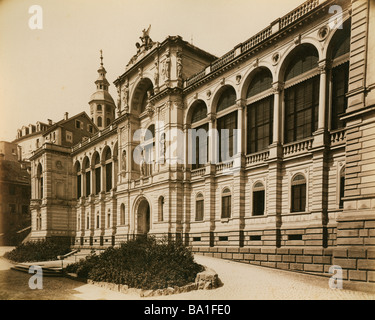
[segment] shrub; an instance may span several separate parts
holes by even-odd
[[[118,248],[109,248],[101,254],[88,256],[86,259],[67,267],[67,272],[76,272],[78,276],[87,278],[97,281],[111,282],[117,284],[124,284],[134,288],[149,290],[160,289],[176,286],[182,286],[194,281],[197,273],[203,271],[203,267],[194,262],[194,258],[190,250],[185,247],[180,243],[163,240],[159,242],[152,237],[141,237],[123,244]]]
[[[52,239],[41,240],[33,242],[22,243],[13,250],[5,254],[5,257],[10,260],[17,262],[28,262],[56,260],[58,255],[64,255],[70,251],[70,244],[69,240],[52,238]]]

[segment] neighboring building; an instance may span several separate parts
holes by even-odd
[[[98,72],[97,91],[90,100],[92,120],[103,130],[73,147],[46,143],[32,155],[32,238],[69,237],[78,246],[97,247],[114,245],[140,234],[149,234],[182,240],[194,250],[218,257],[245,261],[266,266],[321,274],[328,273],[332,265],[342,266],[344,279],[373,282],[375,231],[375,162],[373,141],[375,132],[375,3],[368,0],[325,1],[309,0],[218,59],[214,56],[176,37],[169,37],[161,43],[154,43],[145,30],[137,53],[114,83],[118,91],[117,114],[115,119],[103,62]],[[107,126],[98,124],[99,112],[108,112]],[[106,105],[106,109],[99,110],[97,105]]]
[[[29,205],[30,205],[30,196],[31,192],[29,167],[27,163],[18,161],[17,144],[1,141],[0,144],[0,245],[17,245],[30,231],[31,221]]]
[[[17,130],[17,138],[12,142],[17,144],[19,150],[20,160],[24,160],[27,161],[31,156],[33,151],[40,147],[43,143],[43,134],[52,124],[52,120],[48,120],[48,124],[40,122],[37,122],[36,125],[23,126],[22,128]]]

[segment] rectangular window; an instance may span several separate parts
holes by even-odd
[[[312,136],[312,133],[317,130],[318,122],[319,96],[319,86],[320,80],[319,75],[285,90],[285,134],[284,138],[286,143],[292,142],[304,139]]]
[[[288,240],[295,240],[293,241],[303,240],[302,237],[302,235],[300,234],[294,234],[292,235],[288,235]]]
[[[261,241],[261,235],[253,235],[249,237],[250,241]]]
[[[343,199],[345,195],[345,177],[343,176],[341,177],[340,178],[340,193],[339,208],[342,209],[343,209],[344,205],[344,203]]]
[[[253,194],[253,215],[255,216],[259,216],[264,215],[265,203],[265,191],[263,190],[259,191],[254,191]]]
[[[340,118],[341,115],[344,114],[347,108],[347,100],[346,95],[348,91],[349,67],[349,62],[332,69],[332,107],[331,126],[331,130],[339,129],[345,127],[345,121],[341,121]]]
[[[90,179],[91,177],[91,173],[89,170],[88,173],[87,171],[85,175],[86,181],[86,197],[88,197],[91,193],[91,183]]]
[[[204,215],[204,200],[197,200],[196,203],[196,221],[203,221]]]
[[[81,175],[77,175],[77,198],[78,200],[81,196]]]
[[[204,167],[208,161],[208,145],[209,141],[208,132],[208,124],[199,127],[192,130],[192,136],[191,138],[193,155],[192,164],[192,168],[193,170]]]
[[[66,131],[66,141],[72,143],[73,141],[73,133],[69,131]]]
[[[272,142],[273,136],[273,112],[274,98],[275,97],[271,96],[266,98],[248,106],[247,111],[247,153],[249,154],[258,152],[267,149]]]
[[[228,236],[219,236],[219,241],[228,241]]]
[[[222,199],[222,214],[221,218],[223,219],[230,218],[231,216],[231,196],[223,196]]]
[[[112,188],[112,163],[108,163],[105,168],[106,168],[106,192],[109,192]]]
[[[95,193],[97,196],[101,190],[101,168],[99,167],[95,169]]]
[[[81,121],[77,120],[76,119],[75,124],[77,129],[80,129],[81,127]]]
[[[237,111],[227,115],[217,120],[217,127],[219,138],[218,144],[219,152],[219,161],[224,162],[228,160],[232,157],[237,153],[237,139],[236,135],[237,123]]]
[[[292,212],[305,212],[306,208],[306,184],[299,184],[301,185],[296,185],[292,186]]]

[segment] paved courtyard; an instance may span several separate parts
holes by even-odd
[[[334,300],[359,299],[375,300],[375,294],[344,290],[331,290],[328,285],[328,279],[285,271],[271,269],[196,255],[195,258],[198,263],[208,266],[216,271],[224,285],[217,289],[209,291],[195,291],[176,295],[150,298],[157,300],[249,300],[264,299],[313,300],[330,299]],[[28,285],[31,275],[10,270],[11,264],[5,259],[0,257],[0,299],[7,300],[13,299],[42,300],[52,299],[67,300],[98,300],[102,299],[113,300],[130,300],[143,299],[136,295],[123,294],[65,278],[58,278],[44,277],[42,290],[31,290]],[[0,249],[0,255],[5,251]]]

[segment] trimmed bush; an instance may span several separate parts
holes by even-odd
[[[70,240],[53,238],[49,239],[43,240],[21,244],[13,250],[9,252],[4,255],[7,259],[17,262],[30,262],[43,261],[56,260],[58,255],[63,255],[70,252]]]
[[[96,281],[100,281],[127,285],[133,288],[148,290],[162,289],[167,287],[182,286],[194,282],[196,275],[205,269],[202,266],[194,262],[194,258],[191,251],[178,242],[169,242],[165,240],[159,241],[152,237],[141,237],[123,244],[118,248],[109,248],[100,255],[92,255],[77,263],[68,266],[65,271],[77,273],[78,277],[87,278]]]

